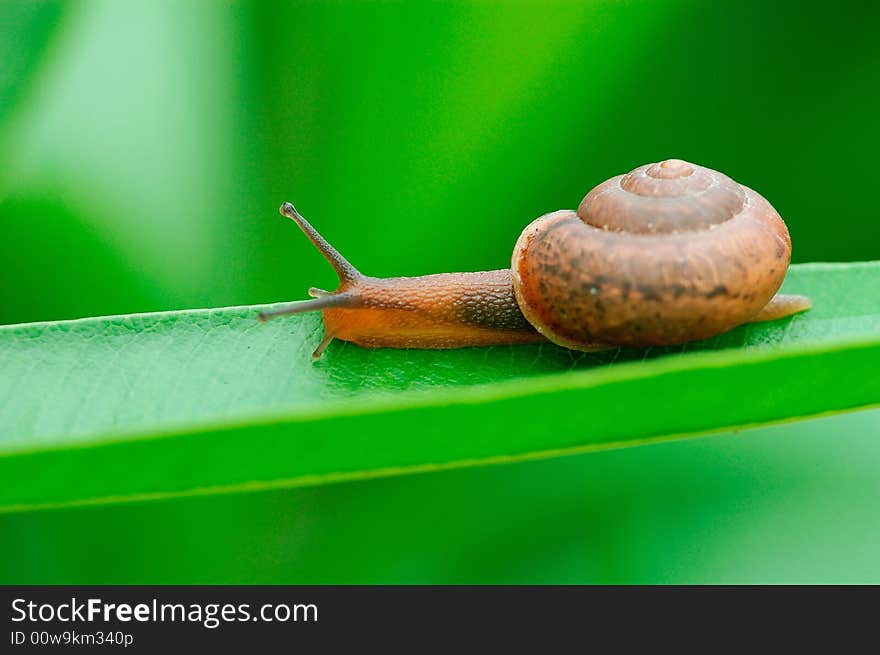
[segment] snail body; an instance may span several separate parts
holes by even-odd
[[[322,310],[326,336],[314,354],[317,358],[334,337],[368,347],[440,348],[549,341],[568,348],[583,350],[677,344],[714,336],[747,322],[776,319],[811,307],[804,296],[776,295],[790,263],[791,243],[786,225],[765,198],[716,171],[678,160],[665,160],[607,180],[588,193],[576,211],[562,210],[544,215],[527,226],[514,246],[511,269],[395,278],[375,278],[362,275],[316,232],[289,202],[281,206],[281,213],[295,221],[335,268],[341,283],[336,291],[309,290],[314,299],[261,313],[261,319],[307,311]]]

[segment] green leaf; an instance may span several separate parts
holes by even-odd
[[[880,263],[811,265],[793,266],[783,290],[812,296],[812,311],[778,322],[745,326],[705,342],[678,347],[582,354],[546,345],[463,349],[456,351],[371,351],[336,342],[315,365],[308,356],[322,335],[319,315],[292,317],[264,325],[254,320],[260,307],[197,310],[5,326],[0,333],[0,511],[324,483],[340,480],[499,462],[628,445],[867,406],[880,402]]]

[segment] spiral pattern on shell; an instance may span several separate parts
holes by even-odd
[[[785,224],[765,198],[714,170],[674,159],[638,167],[632,172],[609,179],[589,192],[576,211],[564,210],[542,216],[525,229],[514,248],[512,266],[516,298],[522,312],[536,328],[556,344],[575,349],[607,344],[627,346],[668,345],[710,337],[750,320],[768,303],[781,285],[790,260],[791,242]]]

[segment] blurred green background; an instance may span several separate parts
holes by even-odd
[[[796,262],[879,259],[873,162],[880,143],[879,6],[872,3],[647,1],[641,2],[231,2],[150,0],[31,3],[5,0],[0,9],[0,324],[163,309],[260,303],[305,297],[308,286],[334,287],[333,273],[296,229],[276,214],[282,200],[292,200],[354,264],[371,275],[401,275],[504,267],[521,227],[543,212],[576,205],[592,185],[646,162],[677,156],[718,169],[765,195],[789,223]],[[0,582],[402,582],[641,582],[880,581],[880,412],[874,411],[745,432],[739,437],[705,439],[545,461],[307,489],[0,516]]]

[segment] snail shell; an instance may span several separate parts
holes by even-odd
[[[587,194],[576,211],[562,210],[538,218],[523,231],[514,249],[512,261],[514,292],[523,315],[548,339],[567,348],[583,349],[606,343],[624,346],[669,345],[706,338],[747,322],[766,306],[781,285],[790,260],[791,241],[783,220],[763,197],[719,172],[675,159],[643,166],[602,183]]]

